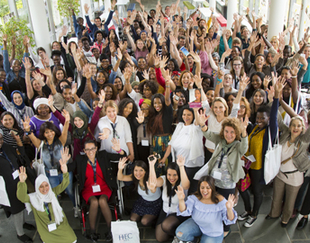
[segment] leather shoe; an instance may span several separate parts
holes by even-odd
[[[29,243],[33,242],[31,238],[25,234],[21,236],[18,236],[17,234],[17,238],[21,241],[25,243]]]
[[[281,222],[281,227],[284,228],[287,226],[287,223],[285,223]]]
[[[298,223],[296,229],[300,230],[304,228],[308,222],[308,218],[302,217]]]
[[[36,230],[36,227],[33,225],[26,223],[24,223],[23,226],[24,229],[31,230]]]

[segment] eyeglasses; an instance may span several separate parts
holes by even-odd
[[[242,105],[239,107],[242,109],[246,109],[246,106]]]
[[[140,110],[142,111],[150,110],[147,108],[143,108],[143,109]]]
[[[85,152],[90,152],[96,150],[96,147],[95,147],[88,149],[84,149]]]

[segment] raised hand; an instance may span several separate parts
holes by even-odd
[[[102,140],[106,140],[109,136],[110,134],[110,130],[108,128],[104,128],[102,132],[103,133],[99,133],[99,137],[98,138]]]
[[[30,69],[32,66],[28,57],[25,57],[23,61],[22,59],[22,62],[26,70],[30,70]]]
[[[30,120],[29,116],[26,116],[23,121],[23,125],[24,131],[29,132],[31,127],[30,124]]]
[[[177,157],[177,161],[176,161],[179,167],[180,167],[184,166],[185,162],[185,157],[181,155],[178,155]]]
[[[111,140],[112,144],[112,149],[117,152],[121,150],[120,145],[120,140],[115,138],[114,138]]]
[[[268,89],[266,90],[268,94],[268,98],[269,102],[272,102],[273,100],[273,96],[274,98],[275,91],[273,86],[271,86],[270,89]]]
[[[256,42],[257,35],[257,31],[253,31],[250,38],[250,43],[253,44]]]
[[[227,57],[231,54],[232,49],[227,49],[222,55],[222,56]]]
[[[244,74],[241,78],[239,85],[239,89],[243,91],[244,91],[249,84],[250,83],[250,79],[244,72]]]
[[[66,122],[70,122],[70,116],[69,112],[64,109],[63,108],[62,114],[65,119]]]
[[[66,147],[62,149],[61,154],[61,159],[59,161],[61,169],[61,170],[63,173],[67,173],[68,171],[67,164],[68,160],[72,157],[71,156],[69,153],[69,148]]]
[[[228,209],[232,209],[235,203],[235,199],[236,200],[234,195],[232,194],[230,194],[226,203],[226,208]]]
[[[21,183],[24,183],[25,182],[27,178],[26,169],[24,166],[21,166],[19,169],[19,179]]]
[[[241,125],[241,131],[246,131],[249,121],[249,119],[247,115],[246,114],[244,118],[242,122],[241,120],[240,127]]]
[[[124,157],[120,159],[118,164],[118,168],[119,170],[123,170],[125,167],[127,159],[128,158]]]
[[[105,100],[105,91],[102,89],[99,94],[99,96],[98,96],[100,100],[99,99],[99,103],[103,104]]]
[[[118,60],[122,60],[123,56],[121,51],[120,48],[117,48],[117,55],[115,52],[115,54],[118,59]]]
[[[265,88],[266,89],[271,81],[272,79],[270,76],[266,75],[263,81],[263,85]]]
[[[126,81],[129,81],[132,75],[132,72],[130,68],[126,68],[124,73],[124,77]]]
[[[160,61],[160,68],[164,69],[166,66],[167,60],[168,62],[168,57],[166,56],[162,56],[161,60]]]
[[[206,122],[210,116],[205,116],[206,109],[202,110],[204,111],[200,110],[199,114],[197,111],[198,114],[195,115],[198,115],[194,118],[196,119],[198,123],[201,127],[205,125]]]
[[[186,199],[185,198],[185,196],[183,188],[180,184],[177,188],[179,190],[175,190],[176,193],[178,197],[179,201],[182,200]]]
[[[157,53],[157,55],[155,55],[154,59],[154,63],[155,67],[158,67],[160,64],[160,57]]]
[[[157,159],[157,157],[156,156],[152,154],[152,156],[151,154],[148,158],[149,165],[150,167],[154,167],[156,163]]]
[[[49,95],[48,99],[48,103],[49,107],[53,107],[54,103],[54,100],[52,95]]]
[[[161,72],[162,70],[162,74],[166,82],[170,80],[171,78],[171,74],[169,70],[169,69],[164,70],[166,69],[162,69]]]
[[[17,45],[16,38],[17,37],[13,36],[11,41],[12,45],[12,46],[16,46]]]
[[[3,40],[3,42],[7,42],[7,34],[3,34],[2,38]]]
[[[142,75],[144,79],[149,80],[149,71],[147,70],[143,70],[143,71]]]
[[[286,84],[286,80],[285,77],[280,76],[280,77],[275,84],[275,93],[281,94],[281,93],[283,89]]]
[[[23,44],[25,47],[28,46],[28,45],[30,41],[30,39],[26,34],[23,38]]]
[[[83,70],[83,75],[86,79],[90,79],[91,78],[91,74],[89,66],[89,64],[85,64],[87,65],[84,65]]]
[[[193,79],[197,87],[197,88],[201,88],[202,86],[202,82],[203,78],[198,77],[200,76],[195,75]]]
[[[152,192],[154,193],[156,191],[157,179],[153,177],[149,177],[148,181],[146,181],[147,188]]]
[[[194,52],[191,52],[189,53],[193,56],[194,62],[199,63],[197,62],[201,62],[201,60],[198,54]]]
[[[292,76],[297,76],[300,66],[297,62],[294,62],[291,68],[290,69]]]
[[[144,116],[142,111],[139,111],[137,114],[138,118],[137,116],[136,119],[140,125],[141,124],[144,122]]]
[[[85,13],[88,14],[90,7],[89,8],[88,4],[85,3],[84,6]]]
[[[34,71],[33,70],[32,75],[35,79],[36,80],[42,82],[44,82],[44,78],[42,74],[38,72]]]
[[[40,73],[41,73],[51,78],[52,76],[51,70],[49,66],[48,68],[42,69],[40,69]]]

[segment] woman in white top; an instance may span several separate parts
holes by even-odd
[[[142,225],[147,226],[151,225],[155,220],[159,214],[161,210],[162,201],[161,198],[161,191],[159,187],[156,188],[156,181],[152,183],[149,180],[149,172],[148,165],[144,162],[140,160],[135,161],[133,169],[133,173],[129,175],[124,175],[123,172],[127,158],[123,158],[119,160],[118,168],[119,168],[118,172],[117,179],[121,181],[133,181],[134,185],[134,190],[137,191],[140,196],[138,200],[134,204],[131,214],[130,220],[137,222],[141,220]],[[150,155],[149,159],[154,159],[154,155]]]
[[[229,110],[225,99],[220,97],[216,97],[213,102],[211,108],[206,101],[203,105],[205,108],[205,113],[208,117],[208,126],[211,131],[219,134],[221,130],[223,120],[227,117],[238,117],[238,111],[240,107],[240,101],[243,92],[249,83],[249,79],[245,74],[240,81],[238,93],[233,103],[233,105],[230,116],[228,114]],[[204,146],[206,147],[205,154],[205,163],[210,159],[215,148],[215,144],[207,139]],[[216,89],[220,88],[222,82],[223,72],[221,76],[220,73],[218,76]]]
[[[175,191],[180,184],[182,186],[186,194],[189,188],[190,184],[184,168],[185,160],[183,156],[178,156],[177,163],[169,163],[167,167],[166,175],[161,176],[156,179],[155,164],[157,159],[149,160],[150,176],[150,181],[156,184],[156,187],[162,187],[163,189],[162,193],[163,207],[159,215],[156,225],[156,230],[155,232],[156,240],[160,242],[167,241],[170,236],[174,236],[176,228],[184,221],[188,218],[176,215],[179,201],[178,202],[178,197]]]

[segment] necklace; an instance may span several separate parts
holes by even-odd
[[[289,146],[293,144],[294,144],[294,142],[290,142],[290,140],[288,140]]]

